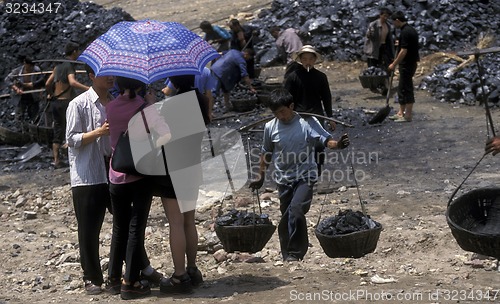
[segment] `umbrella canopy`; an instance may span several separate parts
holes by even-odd
[[[178,22],[161,22],[153,20],[141,20],[131,22],[125,21],[115,24],[105,33],[91,43],[83,52],[78,59],[90,65],[98,77],[109,75],[133,78],[148,84],[160,79],[176,75],[201,74],[202,69],[212,60],[220,56],[214,48],[200,37]]]

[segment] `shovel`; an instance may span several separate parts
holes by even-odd
[[[18,155],[13,159],[10,159],[2,160],[2,162],[19,162],[23,163],[26,162],[36,156],[42,152],[41,147],[36,143],[34,143],[29,146],[28,146],[26,151]]]
[[[392,85],[392,83],[394,75],[394,71],[392,71],[391,74],[389,83],[389,87],[387,91],[386,100],[386,106],[378,111],[376,115],[370,119],[369,124],[375,124],[383,122],[387,117],[390,113],[391,109],[389,105],[389,101]]]

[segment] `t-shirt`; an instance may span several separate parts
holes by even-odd
[[[273,153],[273,159],[274,167],[273,178],[276,183],[281,184],[288,184],[301,179],[312,182],[316,182],[318,175],[314,154],[314,148],[319,140],[322,144],[329,138],[319,134],[305,121],[297,113],[294,118],[288,123],[284,123],[275,118],[265,124],[262,151],[264,153]]]
[[[405,24],[401,29],[399,40],[399,46],[403,49],[407,49],[407,53],[403,60],[402,60],[400,64],[414,64],[420,60],[419,55],[419,39],[418,34],[414,28],[407,24]]]

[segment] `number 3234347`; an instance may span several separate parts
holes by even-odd
[[[4,12],[8,14],[50,14],[54,13],[57,14],[61,8],[61,3],[59,2],[38,3],[20,2],[9,2],[4,4]]]

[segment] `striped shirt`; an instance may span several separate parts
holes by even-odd
[[[91,131],[99,127],[105,122],[106,118],[105,107],[99,102],[99,97],[92,87],[89,90],[79,95],[69,103],[66,114],[67,121],[66,132],[66,140],[68,144],[68,154],[70,169],[71,187],[84,186],[108,183],[107,173],[105,161],[105,156],[110,156],[111,150],[109,136],[102,136],[93,142],[86,145],[82,145],[83,134]]]

